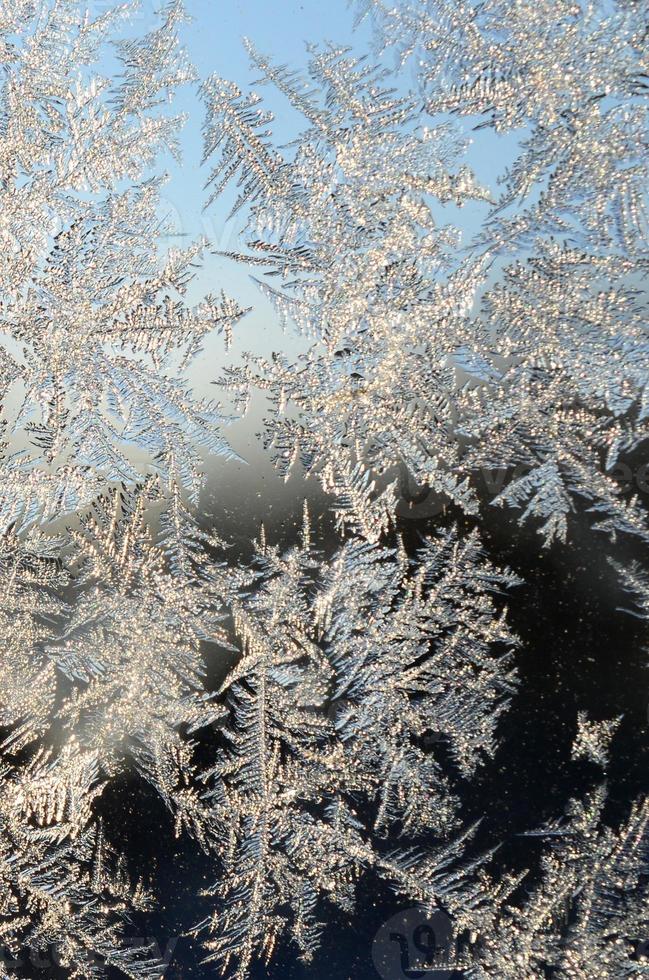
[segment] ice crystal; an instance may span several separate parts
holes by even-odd
[[[359,16],[372,12],[382,45],[396,49],[402,61],[416,60],[416,78],[429,112],[480,117],[480,126],[521,133],[518,157],[502,178],[503,193],[476,241],[507,264],[504,279],[485,297],[485,317],[502,338],[502,352],[512,361],[509,369],[481,402],[482,411],[469,414],[468,430],[479,444],[471,460],[483,466],[511,467],[521,463],[530,473],[507,487],[500,499],[545,520],[545,538],[565,537],[572,494],[582,495],[610,516],[609,529],[635,530],[621,513],[615,483],[607,476],[619,454],[646,438],[647,341],[637,286],[645,272],[648,219],[646,191],[646,27],[642,5],[549,2],[512,5],[501,0],[455,5],[436,0],[388,7],[379,0],[360,0]]]
[[[137,494],[114,491],[110,497],[100,499],[89,516],[81,518],[79,529],[70,530],[75,565],[73,607],[56,644],[49,646],[50,660],[73,685],[57,713],[66,726],[97,759],[103,772],[111,776],[128,757],[174,811],[178,825],[199,833],[197,794],[187,787],[192,770],[192,733],[219,720],[224,711],[204,687],[205,664],[201,642],[229,644],[222,625],[223,603],[213,591],[203,597],[189,578],[169,573],[163,548],[154,543],[150,528],[145,524],[145,511],[151,500],[144,491]]]
[[[154,979],[162,976],[160,965],[146,947],[134,948],[124,941],[124,915],[135,908],[146,908],[149,899],[140,887],[132,888],[123,869],[116,868],[97,821],[91,819],[90,803],[100,790],[95,756],[71,746],[55,760],[41,753],[16,772],[4,767],[0,773],[0,907],[2,911],[1,943],[8,954],[2,961],[8,966],[30,967],[25,957],[29,950],[32,965],[56,962],[74,977],[91,978],[104,975],[107,965],[118,969],[125,977]],[[2,977],[13,975],[2,967]]]
[[[426,100],[424,118],[415,100],[388,87],[389,74],[336,48],[313,53],[306,81],[248,48],[263,80],[280,89],[309,123],[289,154],[281,155],[270,138],[271,115],[253,97],[214,77],[206,84],[205,156],[220,154],[211,178],[216,195],[238,174],[243,190],[234,207],[248,206],[249,255],[238,256],[279,278],[279,287],[264,280],[261,287],[316,345],[296,362],[277,357],[230,378],[232,385],[258,385],[270,394],[273,413],[266,431],[284,473],[298,460],[335,495],[346,494],[363,466],[369,480],[401,464],[413,480],[474,512],[476,474],[502,472],[504,486],[494,502],[512,506],[538,521],[546,542],[565,537],[577,497],[604,513],[603,529],[646,533],[622,501],[611,473],[619,456],[645,439],[649,362],[637,283],[646,272],[646,88],[646,49],[641,6],[560,3],[455,5],[431,0],[415,4],[362,3],[360,14],[372,11],[387,44],[415,63],[415,79]],[[479,187],[464,158],[467,145],[448,120],[464,115],[497,132],[512,130],[518,134],[518,156],[502,178],[504,190],[498,200]],[[441,204],[487,201],[484,220],[467,248],[458,248],[458,230],[440,224]],[[395,493],[376,500],[375,532],[395,510]],[[357,493],[356,522],[368,513],[366,494]]]
[[[177,153],[180,118],[166,109],[176,90],[197,77],[179,43],[184,11],[175,0],[160,10],[150,32],[116,41],[129,4],[91,18],[72,0],[0,3],[0,162],[0,383],[2,398],[0,465],[0,941],[13,957],[53,953],[70,976],[159,977],[164,968],[148,948],[130,948],[124,936],[129,910],[145,910],[150,900],[106,842],[99,815],[114,781],[125,773],[151,784],[170,813],[169,827],[202,847],[208,914],[194,928],[208,963],[241,979],[287,944],[307,962],[317,953],[327,902],[351,916],[361,876],[375,876],[424,909],[450,913],[467,977],[624,977],[636,971],[635,943],[647,934],[647,802],[639,799],[618,832],[605,823],[603,787],[537,833],[544,847],[539,876],[488,874],[463,820],[461,790],[498,748],[500,718],[516,693],[517,677],[503,596],[518,578],[491,563],[468,519],[417,535],[397,533],[404,496],[428,491],[479,519],[486,474],[499,490],[493,502],[519,508],[549,542],[569,535],[571,513],[585,500],[599,530],[649,538],[643,506],[621,494],[614,468],[649,435],[649,359],[640,288],[646,272],[646,30],[642,3],[521,2],[358,1],[358,17],[372,16],[380,48],[397,51],[397,69],[334,44],[310,49],[305,78],[246,45],[261,82],[278,90],[306,122],[296,140],[280,149],[260,97],[214,75],[202,83],[208,202],[227,194],[249,240],[233,257],[257,268],[279,318],[311,343],[302,355],[247,356],[220,381],[243,406],[261,388],[269,404],[263,437],[283,478],[297,468],[317,477],[335,512],[336,532],[324,540],[305,514],[301,543],[279,547],[260,537],[251,561],[230,558],[227,528],[205,528],[199,509],[205,456],[231,453],[222,431],[230,410],[194,395],[185,372],[212,331],[230,335],[243,310],[220,292],[189,306],[185,293],[206,243],[164,252],[160,194],[165,153]],[[571,756],[606,768],[620,720],[594,721],[581,709]],[[500,176],[500,193],[478,182],[476,154],[509,131],[516,158]],[[649,611],[649,583],[642,567],[621,572],[644,617]],[[413,92],[405,91],[405,66],[414,68]],[[456,215],[471,206],[474,232]]]
[[[602,722],[591,721],[586,713],[582,711],[578,713],[578,724],[577,735],[572,750],[572,759],[585,758],[598,765],[605,770],[607,766],[609,755],[609,745],[620,723],[620,718]]]
[[[230,387],[258,385],[271,396],[272,416],[266,427],[266,439],[273,447],[281,474],[299,460],[307,472],[317,471],[325,488],[339,499],[345,523],[356,524],[375,540],[395,510],[396,496],[388,490],[373,499],[373,476],[403,462],[418,483],[429,484],[474,510],[476,503],[465,482],[453,474],[459,452],[453,432],[457,394],[453,357],[473,337],[467,332],[466,317],[481,278],[481,263],[458,256],[455,229],[439,224],[427,201],[461,202],[487,197],[461,159],[465,141],[448,123],[424,128],[415,101],[395,95],[386,74],[336,47],[312,54],[308,84],[271,65],[250,46],[251,56],[266,80],[278,86],[311,123],[288,158],[272,147],[266,127],[272,119],[255,98],[214,77],[203,86],[208,115],[205,131],[205,155],[220,154],[210,179],[216,195],[237,175],[243,190],[234,207],[248,204],[251,255],[244,258],[279,278],[279,288],[261,284],[284,314],[317,343],[295,363],[278,355],[269,363],[252,359],[247,369],[231,373]],[[474,371],[490,371],[484,359],[474,358]]]
[[[171,117],[162,106],[194,74],[177,42],[177,29],[183,15],[180,3],[171,3],[162,11],[159,24],[141,38],[118,43],[115,51],[121,74],[113,79],[101,77],[97,67],[128,6],[89,19],[73,1],[42,5],[21,4],[3,13],[5,68],[0,96],[3,122],[0,145],[3,168],[0,233],[0,322],[6,342],[2,356],[3,402],[13,443],[2,465],[7,481],[32,483],[33,494],[14,493],[7,523],[19,516],[45,518],[64,509],[73,512],[96,495],[98,477],[105,483],[137,480],[132,451],[143,453],[168,486],[180,482],[197,494],[203,453],[228,452],[220,430],[225,415],[214,402],[194,399],[178,368],[199,352],[202,338],[213,329],[228,333],[242,311],[230,300],[208,296],[191,309],[181,299],[201,249],[198,245],[159,256],[162,234],[159,189],[163,176],[158,161],[163,150],[175,151],[180,117]]]
[[[441,853],[420,857],[409,842],[425,832],[440,840],[456,824],[453,780],[471,774],[484,756],[493,753],[497,719],[515,688],[510,658],[511,636],[493,601],[493,592],[516,581],[510,573],[497,571],[483,557],[475,534],[464,541],[450,533],[424,543],[415,558],[358,540],[350,540],[325,563],[308,544],[284,553],[265,545],[258,557],[260,582],[248,595],[242,593],[231,606],[243,654],[221,687],[229,715],[225,752],[205,778],[212,787],[211,831],[221,856],[220,873],[212,891],[218,899],[215,914],[203,923],[209,957],[226,967],[234,959],[236,976],[246,976],[254,955],[270,956],[285,931],[308,961],[317,947],[320,928],[317,913],[323,897],[350,912],[357,878],[364,872],[378,873],[404,894],[432,904],[446,871]],[[446,776],[440,749],[451,752],[456,775]]]
[[[2,601],[0,611],[0,642],[2,646],[3,669],[0,675],[0,724],[9,731],[1,747],[16,751],[45,733],[49,728],[56,701],[56,680],[54,667],[47,655],[47,646],[56,634],[56,621],[65,617],[66,607],[60,595],[66,579],[58,555],[61,543],[35,536],[27,543],[21,542],[14,533],[7,533],[0,541],[0,577]]]
[[[522,905],[510,904],[514,881],[506,891],[496,891],[497,898],[484,919],[480,936],[469,957],[472,964],[465,974],[473,980],[495,977],[529,980],[549,974],[585,980],[592,977],[616,978],[636,975],[639,965],[636,954],[639,943],[647,933],[647,861],[649,805],[644,799],[634,805],[627,821],[616,831],[602,822],[602,811],[606,796],[605,787],[600,787],[582,801],[573,800],[564,818],[537,832],[550,841],[542,857],[540,882],[532,887]]]

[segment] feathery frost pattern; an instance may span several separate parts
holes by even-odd
[[[14,975],[4,965],[25,963],[21,955],[29,949],[33,955],[48,957],[54,950],[57,962],[74,977],[91,978],[104,975],[106,965],[131,978],[160,978],[160,965],[147,948],[134,949],[123,943],[125,911],[146,908],[150,900],[140,886],[132,887],[122,867],[117,866],[102,836],[101,825],[90,819],[93,799],[100,791],[96,755],[83,753],[71,743],[56,761],[41,752],[18,772],[5,766],[0,773],[0,907],[2,911],[2,942],[11,959],[3,959],[2,977]]]
[[[249,596],[237,599],[232,612],[243,655],[223,684],[228,714],[224,755],[206,776],[212,801],[209,825],[222,861],[221,874],[212,890],[219,902],[213,918],[205,921],[210,957],[226,965],[236,956],[235,976],[246,976],[253,952],[270,956],[286,927],[303,958],[312,959],[321,926],[316,916],[323,898],[351,911],[356,880],[364,871],[386,878],[397,891],[434,905],[437,883],[444,879],[444,859],[434,852],[420,857],[409,841],[427,833],[440,841],[457,825],[453,778],[470,776],[484,755],[493,752],[496,723],[515,687],[510,658],[512,638],[494,604],[493,593],[517,580],[485,562],[475,535],[461,542],[455,533],[425,542],[415,559],[359,540],[350,540],[325,563],[307,542],[283,555],[266,545],[258,556],[260,580]],[[448,781],[437,753],[442,745],[454,756],[454,775]]]
[[[526,980],[548,975],[564,978],[619,977],[636,976],[640,965],[636,956],[639,939],[648,933],[646,874],[649,814],[649,804],[646,799],[635,804],[626,823],[616,832],[600,821],[606,795],[604,787],[599,787],[583,801],[572,801],[564,819],[537,832],[549,840],[541,860],[541,881],[529,891],[522,908],[509,904],[509,893],[501,890],[483,923],[483,935],[475,948],[466,974],[470,980],[497,977]]]
[[[248,203],[251,256],[239,256],[278,278],[278,285],[259,284],[276,304],[277,310],[317,343],[295,364],[279,356],[267,364],[256,359],[227,378],[227,387],[258,386],[269,393],[272,413],[265,435],[283,475],[299,460],[307,472],[317,471],[325,489],[339,501],[342,522],[377,540],[396,510],[396,494],[390,487],[378,493],[368,472],[384,474],[402,462],[419,484],[428,484],[473,511],[477,506],[466,480],[458,477],[456,354],[474,341],[467,317],[483,274],[481,258],[476,263],[459,252],[456,229],[437,222],[427,200],[459,204],[488,197],[461,159],[466,140],[451,123],[423,127],[415,99],[397,96],[386,74],[340,48],[314,52],[305,83],[284,69],[275,69],[250,46],[251,57],[266,81],[276,84],[310,123],[288,160],[271,147],[263,128],[271,121],[253,96],[245,96],[216,77],[203,86],[208,115],[205,131],[205,157],[218,153],[220,162],[209,178],[218,193],[235,176],[243,189],[234,209]],[[489,372],[489,365],[478,357],[475,370]]]
[[[412,479],[471,512],[477,510],[476,477],[492,470],[507,472],[506,484],[493,502],[514,507],[539,524],[546,542],[565,538],[577,497],[605,515],[602,528],[647,535],[639,514],[629,515],[612,472],[620,456],[647,438],[647,334],[637,287],[647,263],[646,42],[643,5],[619,5],[607,16],[603,4],[489,2],[481,5],[406,1],[389,10],[382,2],[360,4],[359,16],[372,15],[385,45],[417,64],[418,94],[404,98],[388,85],[392,76],[339,48],[314,52],[305,80],[249,48],[254,66],[305,116],[308,126],[285,157],[270,142],[270,117],[257,99],[214,77],[206,85],[205,154],[219,158],[210,178],[217,194],[236,176],[242,189],[234,209],[248,205],[249,252],[239,256],[277,279],[259,283],[283,315],[315,341],[300,361],[255,362],[228,379],[229,385],[258,386],[269,392],[273,412],[267,434],[282,473],[297,462],[319,472],[325,489],[346,500],[353,485],[355,522],[368,521],[359,467],[378,475],[404,465]],[[518,156],[501,179],[504,191],[494,201],[469,170],[466,130],[521,131]],[[471,242],[443,220],[443,204],[485,201],[485,219]],[[373,498],[373,526],[379,534],[394,513],[396,497],[386,490]]]
[[[102,485],[139,479],[132,452],[142,453],[168,487],[180,482],[196,497],[200,484],[202,453],[228,453],[220,428],[226,418],[217,404],[193,399],[180,370],[200,351],[202,337],[218,329],[228,335],[242,312],[232,300],[210,296],[191,309],[181,299],[202,251],[200,242],[183,251],[173,249],[160,260],[161,227],[159,189],[164,174],[152,170],[163,150],[176,152],[180,117],[171,117],[163,110],[176,88],[194,77],[175,35],[184,15],[178,2],[166,7],[157,26],[143,38],[119,43],[115,51],[122,70],[117,81],[100,77],[96,65],[127,5],[90,21],[71,0],[39,5],[19,5],[1,26],[7,39],[18,32],[23,44],[5,41],[6,70],[0,95],[4,122],[0,139],[3,164],[0,281],[0,318],[6,339],[1,361],[8,444],[2,462],[4,527],[20,517],[26,523],[86,507]],[[32,492],[18,492],[24,480]]]
[[[48,957],[70,978],[163,978],[166,968],[153,943],[132,941],[136,924],[163,904],[154,875],[135,865],[127,831],[110,819],[111,794],[145,788],[161,806],[161,837],[197,852],[202,872],[183,930],[206,973],[240,979],[295,956],[317,973],[328,921],[355,921],[366,884],[453,921],[448,949],[436,952],[467,979],[629,978],[643,969],[637,945],[649,935],[648,800],[641,795],[612,826],[604,783],[571,800],[563,817],[524,835],[538,843],[539,864],[515,873],[482,845],[465,805],[467,791],[502,763],[503,722],[531,666],[508,620],[508,603],[531,601],[524,582],[499,559],[491,503],[511,507],[541,535],[526,567],[543,582],[542,546],[562,555],[586,509],[589,540],[649,542],[643,502],[624,493],[614,473],[649,437],[649,343],[641,285],[647,274],[647,8],[642,2],[351,0],[359,24],[371,21],[375,49],[311,44],[303,74],[245,44],[259,81],[303,119],[302,131],[281,147],[273,133],[275,103],[214,74],[200,79],[181,43],[187,17],[179,0],[165,4],[138,35],[129,2],[91,15],[78,0],[0,2],[0,387],[0,979]],[[243,244],[223,255],[252,267],[258,288],[303,353],[246,354],[211,372],[224,402],[197,397],[188,374],[209,336],[221,335],[226,349],[245,310],[218,286],[190,304],[186,291],[216,247],[203,239],[166,250],[161,197],[166,156],[179,158],[184,117],[168,109],[179,89],[193,86],[204,106],[205,207],[229,201]],[[292,542],[264,532],[235,553],[224,511],[211,527],[201,505],[207,459],[236,457],[223,430],[260,395],[268,408],[260,439],[282,479],[314,477],[333,516],[305,514]],[[607,772],[625,721],[618,711],[596,720],[580,703],[568,768]],[[649,577],[640,562],[616,563],[617,577],[635,600],[632,617],[649,616]],[[507,133],[514,154],[493,188],[479,178],[485,154]],[[514,554],[522,535],[498,524]],[[417,502],[423,495],[435,504],[417,523]]]

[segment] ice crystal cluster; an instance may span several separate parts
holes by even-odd
[[[461,793],[498,748],[500,720],[518,694],[517,645],[506,615],[521,580],[489,556],[479,523],[492,504],[508,505],[540,531],[539,549],[570,537],[572,522],[587,509],[592,534],[649,536],[642,506],[615,480],[615,466],[649,435],[649,343],[641,303],[647,269],[647,8],[640,2],[398,0],[359,0],[358,21],[372,20],[376,50],[358,55],[355,45],[311,47],[305,77],[247,46],[254,69],[304,120],[291,145],[279,147],[260,96],[216,75],[199,80],[180,42],[185,11],[172,1],[140,37],[129,24],[129,4],[90,15],[77,0],[0,2],[3,74],[0,86],[0,277],[2,432],[0,507],[0,939],[4,977],[27,950],[51,954],[70,977],[162,977],[166,968],[150,948],[128,943],[131,919],[156,906],[156,881],[139,882],[129,865],[128,840],[103,831],[103,801],[125,775],[157,793],[168,816],[166,834],[186,837],[200,854],[207,884],[187,925],[209,971],[241,978],[280,951],[314,963],[328,915],[352,917],[361,879],[381,879],[402,900],[453,915],[453,955],[468,978],[617,978],[634,974],[637,944],[648,932],[647,801],[638,800],[617,831],[604,821],[605,787],[571,803],[564,818],[537,831],[543,851],[535,878],[494,870],[492,856],[473,857]],[[165,154],[177,154],[182,117],[169,108],[178,87],[198,83],[204,106],[205,207],[229,194],[243,244],[228,256],[249,265],[287,330],[303,335],[306,353],[245,357],[216,378],[223,403],[196,397],[186,374],[208,335],[222,333],[226,345],[245,310],[218,285],[191,306],[185,292],[210,243],[165,250],[160,200]],[[208,457],[231,457],[226,424],[261,393],[268,405],[262,440],[283,476],[316,477],[336,521],[331,535],[305,509],[301,533],[280,546],[262,532],[246,557],[232,558],[227,527],[206,528],[200,502]],[[572,761],[605,769],[620,719],[594,720],[579,711]],[[491,140],[511,131],[516,154],[495,188],[475,176],[471,147],[486,129]],[[403,513],[423,492],[441,503],[434,519],[404,528]],[[620,570],[645,615],[649,607],[647,576],[640,567]],[[468,234],[459,208],[480,218]]]
[[[483,4],[403,3],[388,11],[381,2],[361,4],[360,15],[373,13],[385,42],[404,59],[416,59],[418,91],[402,98],[395,92],[392,75],[338,47],[314,52],[305,81],[249,49],[263,80],[281,89],[308,124],[292,153],[282,156],[267,134],[269,119],[256,98],[215,77],[207,83],[206,154],[219,156],[211,177],[216,193],[237,175],[241,192],[234,206],[249,205],[250,260],[277,277],[270,291],[279,309],[317,342],[299,364],[251,362],[236,380],[268,389],[275,410],[267,431],[282,471],[299,459],[341,501],[343,521],[380,535],[395,509],[389,488],[373,497],[361,473],[385,474],[404,466],[412,478],[472,511],[477,508],[475,473],[501,469],[508,477],[496,501],[519,508],[542,529],[545,539],[564,538],[575,497],[583,497],[602,514],[606,528],[642,531],[642,518],[621,501],[611,472],[622,450],[627,451],[646,436],[647,337],[637,289],[646,270],[646,33],[640,5],[515,3]],[[468,133],[484,126],[520,134],[518,152],[493,202],[462,159]],[[442,222],[442,204],[491,203],[475,239],[458,241],[458,229]]]

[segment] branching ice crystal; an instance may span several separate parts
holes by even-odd
[[[508,891],[496,890],[496,903],[489,908],[479,939],[469,958],[472,963],[466,974],[472,980],[495,977],[516,980],[530,980],[550,974],[566,979],[587,980],[592,977],[617,978],[637,975],[640,964],[636,957],[636,951],[649,926],[647,911],[647,861],[649,806],[646,800],[640,800],[633,807],[628,819],[617,832],[601,821],[606,794],[603,786],[582,801],[572,801],[564,819],[537,832],[549,841],[541,861],[541,879],[529,892],[522,906],[510,903],[514,882]]]
[[[59,0],[41,5],[21,4],[2,8],[5,72],[0,95],[3,123],[0,138],[3,180],[0,189],[0,326],[8,341],[2,353],[3,404],[13,442],[3,464],[3,484],[27,481],[32,493],[15,493],[1,512],[7,524],[19,516],[30,519],[85,507],[97,494],[97,484],[138,480],[131,450],[143,452],[169,488],[178,481],[196,496],[200,482],[201,454],[229,452],[219,430],[225,417],[217,403],[195,399],[178,370],[199,352],[202,338],[213,329],[228,334],[242,312],[231,300],[209,296],[192,309],[181,299],[201,249],[199,244],[159,257],[162,234],[159,193],[163,173],[152,170],[163,150],[175,151],[180,117],[171,117],[162,109],[177,87],[195,77],[176,39],[183,8],[175,1],[163,10],[159,25],[142,38],[119,43],[115,49],[121,75],[112,81],[97,74],[97,63],[128,5],[90,20],[73,0]]]
[[[112,775],[126,758],[132,758],[141,774],[159,791],[176,816],[177,828],[184,826],[200,835],[200,805],[189,783],[192,770],[192,733],[221,719],[224,711],[204,687],[205,663],[200,643],[205,640],[228,647],[222,603],[213,591],[205,598],[188,578],[167,572],[164,550],[154,542],[145,521],[145,510],[150,501],[145,492],[135,495],[114,491],[111,497],[101,499],[70,535],[75,545],[74,605],[57,643],[48,648],[50,659],[73,686],[57,712],[65,725],[97,759],[103,774]]]
[[[487,560],[476,531],[437,528],[415,542],[394,532],[405,481],[478,516],[485,474],[498,473],[496,502],[519,508],[550,541],[566,538],[578,499],[588,502],[600,530],[649,538],[643,507],[620,494],[614,467],[649,434],[649,347],[640,299],[646,256],[646,12],[639,2],[474,2],[360,0],[357,15],[373,17],[380,48],[397,51],[397,72],[336,45],[310,49],[306,79],[247,46],[263,84],[274,86],[305,119],[305,130],[289,147],[278,148],[262,100],[215,75],[203,82],[208,201],[229,193],[250,240],[234,257],[258,268],[280,319],[311,341],[306,354],[252,357],[228,370],[222,383],[244,407],[256,387],[269,399],[264,438],[283,477],[297,466],[318,478],[335,511],[337,535],[318,541],[306,511],[301,543],[281,548],[260,539],[251,563],[229,559],[226,541],[196,519],[205,455],[229,454],[221,404],[195,397],[184,372],[214,330],[227,341],[244,310],[220,293],[189,306],[185,293],[206,243],[164,252],[160,192],[164,153],[177,153],[180,118],[165,109],[178,87],[197,79],[179,43],[183,7],[171,0],[146,35],[114,42],[129,4],[92,18],[73,0],[0,2],[0,383],[2,391],[0,470],[0,941],[15,957],[52,952],[71,977],[99,977],[112,967],[130,977],[159,978],[164,968],[149,949],[128,946],[128,912],[150,906],[106,841],[99,816],[110,784],[128,769],[154,787],[171,814],[170,827],[195,837],[212,883],[201,899],[209,910],[194,930],[210,964],[241,979],[287,943],[308,963],[318,950],[327,902],[351,915],[361,876],[377,876],[407,900],[451,914],[467,978],[620,978],[636,972],[635,943],[647,933],[647,801],[639,800],[617,833],[604,821],[604,788],[571,804],[564,819],[545,826],[540,876],[488,876],[483,858],[466,858],[471,839],[460,807],[461,787],[497,749],[499,719],[517,688],[503,593],[519,581]],[[495,190],[481,185],[471,167],[482,131],[515,136],[515,158]],[[580,710],[572,758],[606,766],[619,719],[597,723]],[[634,565],[622,573],[644,616],[649,609],[647,575]],[[480,227],[468,236],[457,214],[466,204]],[[414,66],[414,92],[404,90],[404,66]]]
[[[35,535],[27,543],[21,542],[15,534],[7,533],[0,541],[0,578],[2,599],[0,609],[0,641],[2,648],[2,670],[0,674],[0,724],[9,731],[1,746],[15,752],[44,734],[49,729],[56,702],[56,680],[54,666],[47,656],[47,646],[56,634],[56,624],[66,616],[67,608],[60,596],[66,577],[58,557],[61,542]]]
[[[512,639],[491,595],[517,579],[492,567],[483,557],[475,534],[464,541],[452,532],[426,542],[414,560],[399,552],[351,539],[325,563],[308,542],[283,554],[267,545],[258,554],[259,584],[232,604],[235,626],[243,654],[222,686],[229,718],[223,755],[205,777],[212,786],[211,833],[220,858],[215,915],[203,923],[211,958],[226,967],[234,960],[236,976],[245,977],[254,955],[270,956],[286,931],[307,961],[317,949],[321,924],[316,917],[323,897],[347,911],[352,910],[356,879],[367,871],[384,877],[400,892],[433,905],[445,876],[445,851],[422,855],[412,845],[422,833],[443,839],[456,824],[454,789],[440,762],[439,749],[451,751],[457,775],[468,776],[493,749],[497,721],[515,687],[510,657]]]
[[[123,868],[117,867],[103,838],[100,824],[89,818],[92,801],[99,791],[96,757],[70,745],[55,761],[40,753],[18,772],[4,767],[0,773],[0,908],[2,917],[1,940],[10,957],[3,957],[3,964],[27,967],[42,962],[57,962],[74,977],[87,978],[103,976],[107,965],[117,968],[123,975],[134,978],[160,978],[162,969],[147,947],[134,948],[123,942],[124,916],[128,910],[147,907],[149,899],[140,886],[132,888]],[[2,977],[15,975],[3,966]]]
[[[288,159],[269,143],[270,114],[260,108],[258,99],[215,77],[203,86],[208,115],[205,131],[205,156],[219,155],[210,179],[216,195],[236,175],[243,189],[234,206],[249,205],[252,256],[239,256],[278,277],[280,289],[262,284],[280,311],[317,342],[296,364],[278,355],[269,364],[252,358],[246,369],[233,371],[228,381],[235,390],[256,384],[268,392],[273,412],[265,431],[283,475],[299,460],[307,471],[316,470],[325,488],[337,497],[347,522],[375,541],[394,512],[396,497],[389,489],[375,497],[367,467],[379,475],[401,461],[419,483],[428,483],[473,510],[476,503],[465,481],[454,476],[459,452],[454,434],[457,394],[453,356],[476,338],[465,321],[483,274],[482,263],[459,255],[455,229],[438,223],[428,200],[459,203],[488,197],[461,159],[466,140],[447,123],[425,128],[414,100],[396,95],[385,72],[353,58],[344,48],[313,52],[306,83],[284,69],[275,69],[249,45],[252,58],[265,80],[278,86],[311,124]],[[477,373],[490,370],[484,358],[474,357],[471,364]]]
[[[257,99],[214,77],[206,85],[205,156],[219,155],[211,178],[217,195],[237,173],[243,190],[234,208],[247,204],[251,255],[238,256],[279,278],[279,287],[261,283],[280,311],[317,342],[299,361],[254,362],[230,378],[231,384],[259,386],[271,395],[272,416],[266,431],[282,473],[299,460],[335,495],[347,495],[363,466],[372,478],[401,464],[413,479],[474,512],[477,502],[469,479],[493,470],[503,473],[504,488],[494,501],[522,509],[522,518],[539,519],[546,542],[566,536],[575,496],[583,498],[604,515],[603,529],[645,533],[622,500],[612,472],[619,457],[645,439],[648,383],[647,335],[637,286],[646,272],[646,36],[641,4],[527,3],[448,4],[440,0],[412,4],[407,1],[390,8],[380,2],[360,3],[360,16],[372,11],[386,45],[412,60],[426,115],[422,116],[416,100],[387,87],[389,74],[336,49],[314,52],[306,81],[248,48],[263,80],[279,88],[309,123],[289,155],[282,156],[270,141],[270,118]],[[503,193],[493,202],[462,161],[467,142],[448,120],[468,115],[468,127],[517,132],[519,154],[502,179]],[[456,229],[440,224],[443,203],[485,200],[485,218],[467,248],[460,248]],[[396,496],[385,490],[375,502],[371,533],[379,534],[394,511]],[[357,481],[353,510],[357,527],[371,514]]]
[[[578,715],[578,724],[577,735],[572,750],[572,759],[584,758],[606,769],[608,763],[610,742],[619,726],[621,718],[614,719],[604,722],[591,721],[586,712],[580,711]]]

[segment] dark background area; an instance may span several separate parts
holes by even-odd
[[[569,758],[580,709],[596,720],[624,716],[612,743],[607,782],[610,795],[604,819],[614,824],[624,819],[634,798],[647,791],[649,766],[647,670],[648,623],[623,611],[633,607],[633,598],[624,592],[610,558],[623,565],[644,560],[643,545],[630,537],[613,542],[592,527],[594,522],[586,507],[572,516],[567,543],[545,549],[534,527],[518,527],[516,513],[492,506],[486,500],[481,515],[473,521],[448,508],[428,519],[400,520],[399,530],[409,547],[415,547],[419,535],[454,522],[467,529],[479,526],[486,553],[494,563],[508,566],[525,581],[507,597],[508,621],[521,643],[515,654],[520,686],[499,726],[499,750],[460,791],[464,823],[482,820],[469,853],[474,856],[500,844],[491,870],[531,868],[529,880],[533,882],[543,841],[521,835],[561,815],[569,798],[579,796],[603,778],[597,766]],[[209,901],[197,894],[213,882],[214,864],[187,838],[174,839],[172,819],[154,791],[136,778],[122,777],[103,792],[101,808],[107,838],[126,853],[131,874],[154,888],[158,909],[134,921],[127,932],[135,939],[153,941],[170,958],[165,980],[200,980],[218,975],[214,964],[201,964],[201,943],[185,934],[210,911]],[[351,921],[330,905],[318,910],[326,924],[319,953],[312,964],[298,964],[294,947],[280,947],[270,965],[256,964],[253,980],[370,980],[380,977],[372,963],[372,945],[378,931],[395,913],[412,908],[382,883],[368,877],[359,884],[357,912]],[[248,558],[260,521],[252,504],[256,492],[237,489],[237,476],[209,488],[202,509],[206,521],[222,534],[233,528],[231,559]],[[330,505],[312,485],[293,479],[263,519],[269,543],[287,546],[295,542],[302,523],[302,500],[307,493],[318,535],[326,547],[336,543]],[[213,657],[210,681],[216,687],[228,667],[219,651],[207,651],[208,660]],[[64,977],[64,971],[24,965],[19,976]],[[206,760],[218,748],[214,732],[202,735],[200,751]],[[462,971],[441,970],[417,975],[439,980],[463,977]]]

